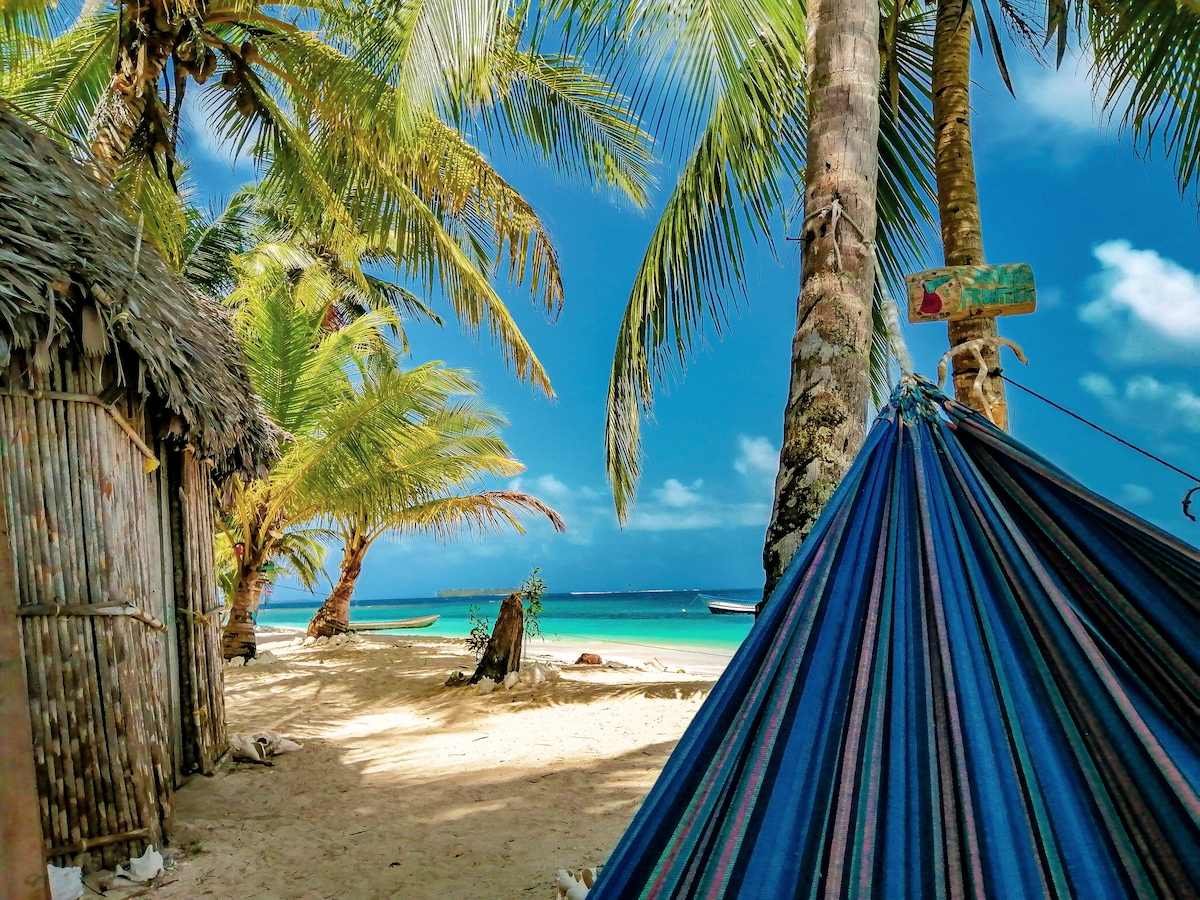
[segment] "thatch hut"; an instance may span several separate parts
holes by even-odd
[[[87,851],[92,864],[110,866],[162,840],[173,791],[186,774],[210,772],[226,750],[218,594],[213,563],[214,479],[257,468],[273,450],[273,434],[263,418],[223,309],[188,288],[145,243],[110,195],[60,148],[0,107],[0,474],[4,495],[0,532],[0,650],[19,644],[28,703],[26,734],[19,734],[24,712],[12,701],[23,674],[8,655],[0,666],[0,746],[6,791],[21,793],[19,774],[32,748],[43,860],[60,866]]]

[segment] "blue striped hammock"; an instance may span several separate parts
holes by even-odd
[[[909,377],[897,390],[746,641],[691,724],[603,871],[588,900],[648,898],[876,898],[880,900],[1196,898],[1200,888],[1200,553],[1095,494],[922,379]]]

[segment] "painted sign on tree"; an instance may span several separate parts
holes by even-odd
[[[1034,275],[1028,263],[994,266],[957,266],[929,270],[906,277],[910,323],[958,320],[976,316],[996,316],[1034,312],[1036,305]]]

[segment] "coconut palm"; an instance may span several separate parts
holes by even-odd
[[[252,481],[232,480],[226,497],[225,538],[236,554],[231,603],[223,640],[225,657],[255,654],[253,621],[264,583],[264,568],[288,560],[302,535],[296,533],[358,495],[365,474],[421,440],[427,428],[447,411],[449,397],[474,395],[479,387],[462,372],[431,363],[405,371],[396,366],[386,330],[399,324],[391,309],[372,310],[332,329],[328,323],[340,287],[323,265],[299,267],[271,251],[246,253],[237,263],[238,283],[229,300],[252,382],[267,412],[286,437],[282,455],[267,478]]]
[[[327,514],[342,542],[343,553],[337,583],[308,626],[308,634],[317,637],[348,631],[351,598],[368,550],[383,536],[432,535],[447,539],[464,531],[495,532],[509,527],[522,534],[520,514],[544,515],[559,532],[566,528],[558,514],[535,497],[512,489],[462,493],[485,476],[512,476],[524,471],[497,432],[504,420],[478,401],[446,399],[446,407],[425,419],[376,464],[362,469],[356,482],[341,489],[335,503],[327,507]]]
[[[1159,141],[1175,166],[1181,192],[1187,193],[1200,185],[1200,34],[1200,2],[1166,0],[1103,2],[1096,0],[1047,0],[1045,40],[1056,42],[1056,63],[1061,64],[1072,33],[1091,53],[1091,71],[1103,113],[1128,127],[1137,150],[1148,154]],[[981,265],[985,262],[970,126],[970,66],[972,33],[980,34],[975,9],[981,11],[1002,78],[1012,92],[999,29],[989,0],[938,0],[933,51],[933,104],[939,217],[946,265]],[[997,374],[986,377],[983,392],[996,423],[1006,428],[1008,407],[996,349],[990,348],[983,353],[986,365]],[[948,323],[949,345],[997,335],[995,318],[976,318]],[[999,0],[999,11],[1018,42],[1034,47],[1034,25],[1017,5]],[[954,370],[955,393],[960,401],[980,408],[984,407],[971,388],[976,374],[967,358],[957,358]]]
[[[344,4],[263,6],[255,2],[140,0],[123,4],[88,3],[70,26],[34,46],[35,52],[7,52],[17,62],[0,73],[0,91],[48,130],[86,143],[99,174],[116,181],[147,238],[178,263],[188,222],[176,188],[181,119],[189,113],[233,151],[248,150],[260,170],[263,190],[345,259],[373,258],[393,264],[427,296],[444,296],[469,331],[488,330],[518,375],[550,393],[549,379],[491,283],[506,258],[511,281],[528,285],[537,304],[553,316],[563,300],[556,252],[538,215],[458,129],[469,125],[487,145],[538,158],[553,169],[642,204],[648,179],[648,142],[623,100],[608,84],[567,56],[542,53],[522,43],[523,6],[497,0],[396,0],[366,8]]]
[[[822,35],[806,34],[802,6],[782,0],[720,0],[691,6],[652,0],[638,3],[603,0],[563,0],[552,12],[570,23],[567,30],[593,46],[602,43],[627,62],[623,81],[666,135],[665,146],[685,158],[637,274],[617,337],[608,400],[606,462],[619,518],[626,519],[632,508],[641,466],[640,419],[652,411],[655,387],[681,374],[708,329],[721,335],[744,292],[743,258],[748,240],[765,240],[777,251],[790,209],[802,194],[804,212],[789,223],[803,242],[807,294],[802,291],[793,350],[792,395],[786,409],[781,467],[764,558],[769,591],[849,464],[862,438],[871,386],[881,391],[889,378],[879,288],[871,304],[872,270],[893,285],[922,253],[931,204],[928,96],[928,16],[914,7],[893,16],[890,0],[881,7],[892,30],[891,53],[881,72],[887,90],[876,114],[854,106],[854,127],[878,142],[878,185],[867,154],[845,169],[846,182],[826,180],[809,168],[806,182],[818,195],[803,194],[811,147],[825,160],[861,135],[837,136],[810,116],[832,114],[830,83],[805,76],[810,60],[825,77],[838,78],[824,58],[849,13],[824,4],[809,9]],[[838,255],[833,252],[829,211],[834,195],[856,225],[839,216]],[[854,12],[859,37],[880,31],[878,7],[874,13]],[[857,93],[868,62],[879,79],[880,60],[852,60]]]

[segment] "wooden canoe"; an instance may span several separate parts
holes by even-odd
[[[430,615],[389,622],[371,622],[354,624],[350,626],[352,631],[361,632],[369,632],[399,629],[409,629],[429,627],[439,619],[441,615]]]

